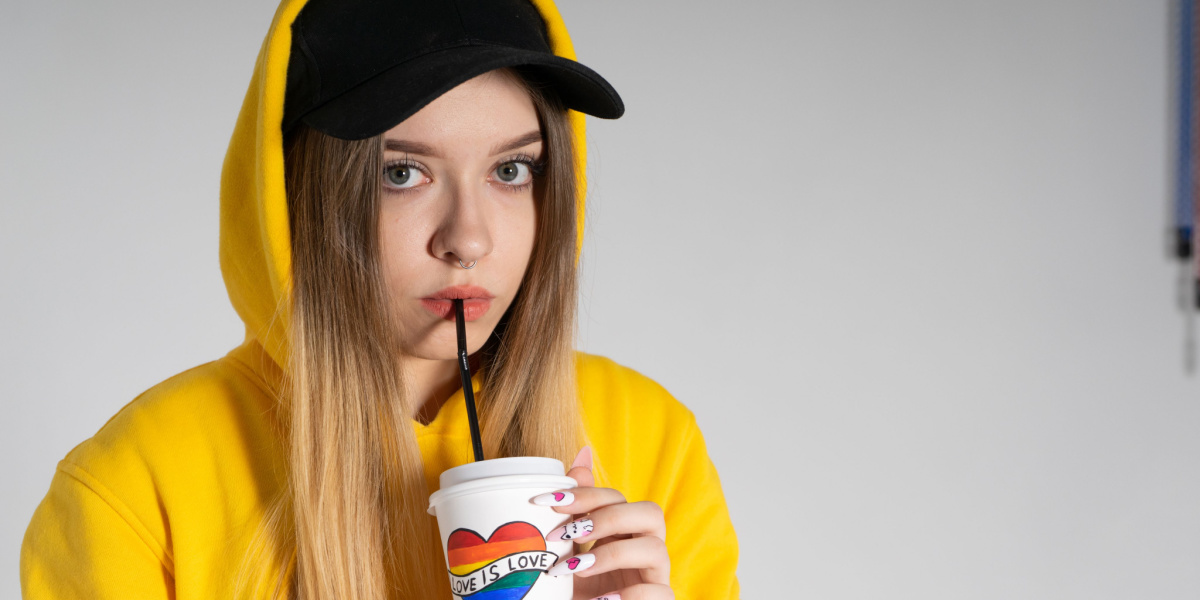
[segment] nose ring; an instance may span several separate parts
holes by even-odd
[[[458,262],[461,268],[468,270],[471,269],[475,267],[478,261],[477,260],[472,262],[469,266],[464,264],[462,260],[460,259],[459,258]]]

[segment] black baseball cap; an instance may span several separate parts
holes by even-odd
[[[609,83],[586,65],[552,54],[543,18],[528,0],[309,0],[293,23],[282,129],[286,132],[300,122],[331,136],[349,140],[362,139],[385,132],[455,86],[493,69],[520,66],[559,97],[566,107],[601,118],[616,119],[624,113],[623,101]]]

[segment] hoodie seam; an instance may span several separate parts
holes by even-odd
[[[275,397],[277,392],[271,388],[269,384],[255,371],[252,366],[238,358],[233,356],[228,356],[233,367],[241,374],[257,387],[266,395],[271,398]]]
[[[149,530],[133,511],[95,477],[78,465],[62,460],[58,467],[58,471],[80,484],[108,506],[139,538],[147,548],[159,561],[173,579],[175,577],[173,559],[170,552],[164,547],[150,534]]]

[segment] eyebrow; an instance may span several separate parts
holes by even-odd
[[[416,154],[435,157],[439,157],[437,153],[431,146],[417,142],[403,140],[387,139],[385,142],[385,149],[389,151],[395,151],[410,154]]]
[[[493,149],[491,154],[498,154],[526,146],[543,140],[540,130],[534,130],[511,140],[506,143],[498,145]]]
[[[433,147],[423,143],[405,140],[387,139],[384,146],[387,151],[392,151],[441,158]],[[495,155],[542,141],[542,134],[538,129],[512,139],[504,143],[499,144],[492,149],[491,154]]]

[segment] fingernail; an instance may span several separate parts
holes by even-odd
[[[587,517],[567,524],[552,531],[546,538],[547,541],[576,540],[587,536],[591,534],[593,530],[593,521]]]
[[[592,470],[592,449],[588,446],[584,446],[578,453],[573,462],[571,468],[583,467],[590,471]]]
[[[620,600],[621,596],[616,593],[612,593],[594,598],[591,600]]]
[[[547,575],[554,576],[559,576],[581,572],[592,566],[595,562],[595,558],[594,554],[587,553],[578,555],[570,558],[556,565],[547,571]]]
[[[574,497],[572,493],[564,491],[559,491],[540,495],[535,497],[531,500],[534,504],[542,506],[568,506],[574,502]]]

